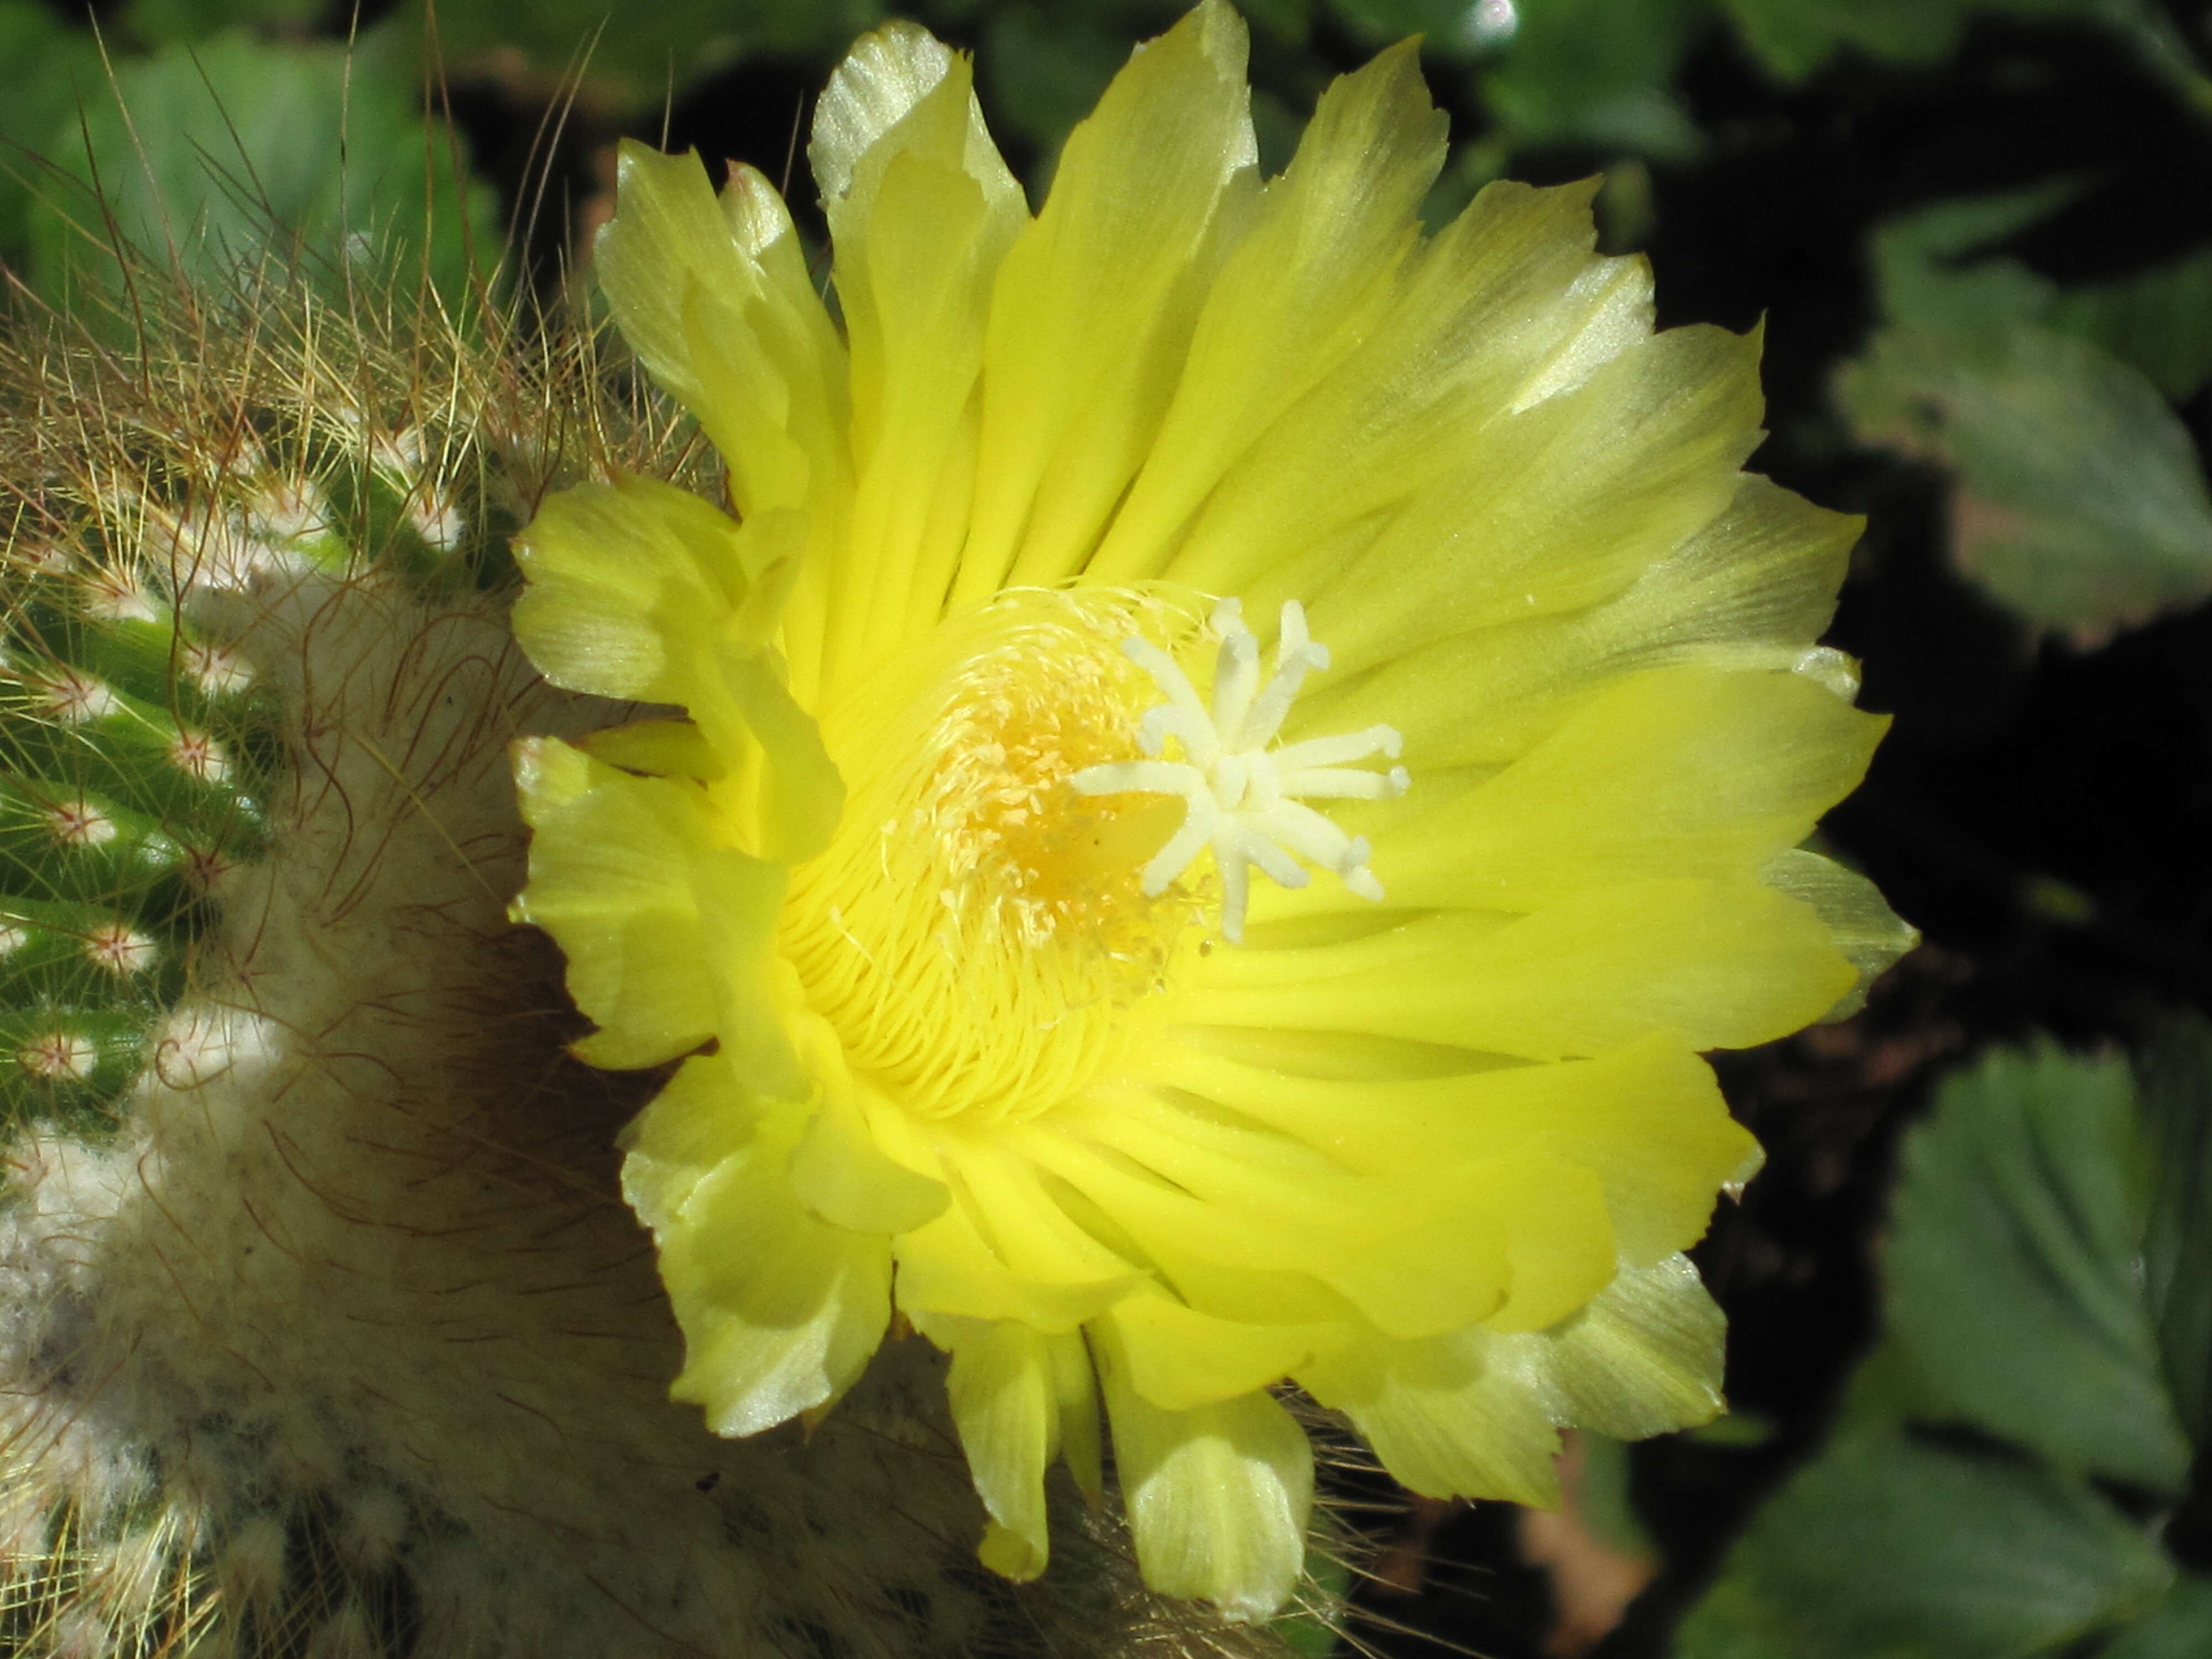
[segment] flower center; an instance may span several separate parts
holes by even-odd
[[[824,736],[851,792],[832,846],[795,872],[782,942],[812,1007],[835,1028],[854,1071],[921,1116],[998,1118],[1041,1111],[1097,1073],[1127,1036],[1129,1007],[1158,988],[1211,896],[1200,876],[1147,883],[1150,862],[1176,830],[1181,804],[1170,796],[1088,797],[1070,782],[1079,771],[1127,758],[1152,685],[1120,647],[1133,636],[1173,645],[1197,635],[1194,616],[1162,599],[1110,590],[1019,592],[946,626],[824,718]]]
[[[1295,603],[1285,605],[1274,672],[1262,682],[1258,643],[1231,599],[1213,608],[1216,659],[1209,708],[1181,664],[1204,643],[1195,609],[1153,594],[1081,589],[1018,592],[944,627],[824,720],[824,736],[852,793],[833,845],[797,871],[782,943],[811,1007],[834,1027],[854,1073],[921,1116],[994,1119],[1030,1115],[1079,1090],[1131,1038],[1133,1006],[1165,984],[1179,949],[1200,939],[1217,904],[1221,937],[1241,940],[1251,865],[1286,887],[1310,879],[1301,859],[1335,872],[1355,894],[1380,899],[1366,845],[1299,799],[1384,798],[1407,787],[1403,768],[1379,771],[1351,763],[1399,751],[1390,727],[1271,747],[1306,674],[1328,665]]]

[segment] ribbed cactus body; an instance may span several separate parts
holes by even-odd
[[[19,1121],[55,1115],[88,1124],[109,1113],[148,1055],[154,1027],[185,990],[192,944],[212,921],[211,890],[223,872],[260,855],[268,833],[263,800],[275,756],[266,719],[243,665],[179,623],[174,599],[135,586],[121,594],[56,547],[19,580],[0,666],[0,1111]]]

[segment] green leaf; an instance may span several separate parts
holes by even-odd
[[[2155,25],[2137,0],[1723,0],[1747,44],[1773,74],[1790,82],[1805,79],[1840,51],[1851,50],[1877,59],[1913,65],[1931,64],[1952,53],[1971,16],[1976,13],[2057,19],[2076,19],[2111,27],[2143,47],[2157,40]]]
[[[1947,0],[1723,0],[1747,46],[1779,78],[1794,82],[1809,76],[1839,50],[1851,46],[1875,57],[1907,63],[1931,63],[1950,53],[1964,25],[1965,5]]]
[[[2167,1395],[2138,1263],[2145,1225],[2131,1188],[2137,1155],[2135,1089],[2126,1064],[2116,1059],[2081,1059],[2049,1048],[2033,1054],[1997,1052],[1939,1091],[1935,1117],[1908,1138],[1887,1259],[1892,1330],[1944,1413],[2031,1445],[2060,1462],[2171,1493],[2185,1486],[2192,1452]]]
[[[2172,1570],[2143,1531],[2077,1479],[2018,1461],[1936,1449],[1891,1429],[1846,1436],[1795,1476],[1759,1513],[1728,1557],[1719,1578],[1677,1634],[1676,1659],[2018,1659],[2113,1626],[2154,1602],[2166,1589]]]
[[[2170,398],[2185,397],[2212,375],[2212,247],[2124,279],[2066,290],[2010,257],[1966,258],[2028,228],[2081,194],[2086,180],[2063,179],[2022,191],[1942,203],[1884,225],[1875,236],[1875,260],[1885,310],[1893,320],[1910,325],[1961,332],[1984,331],[2011,322],[2036,322],[2089,342],[2144,372]]]
[[[2212,1651],[2212,1578],[2188,1574],[2177,1582],[2163,1601],[2097,1653],[2097,1659],[2202,1659]]]
[[[2212,507],[2189,434],[2147,378],[2087,343],[2027,323],[1971,335],[1900,325],[1881,331],[1866,356],[1844,368],[1838,397],[1859,439],[1922,454],[1954,469],[1953,552],[1966,573],[2028,620],[2094,640],[2212,595]]]
[[[2212,1445],[2212,1024],[2193,1015],[2172,1022],[2148,1048],[2139,1061],[2142,1127],[2147,1156],[2148,1214],[2143,1248],[2144,1291],[2164,1359],[2165,1373],[2181,1419],[2200,1449]],[[2212,1654],[2212,1639],[2201,1650]]]
[[[157,258],[173,254],[183,270],[202,280],[227,281],[271,256],[298,257],[336,279],[349,264],[404,277],[422,268],[449,297],[465,291],[476,261],[489,261],[499,246],[491,196],[482,185],[459,185],[453,140],[418,115],[414,79],[397,70],[389,39],[357,46],[286,46],[235,35],[118,65],[113,94],[90,101],[81,131],[73,120],[52,138],[54,159],[82,187],[47,185],[30,215],[33,280],[51,298],[62,299],[74,283],[110,288],[118,279],[110,233]]]
[[[2063,179],[2030,190],[1942,204],[1886,225],[1875,237],[1875,262],[1885,309],[1894,323],[1839,380],[1840,399],[1862,438],[1926,455],[1956,470],[1953,550],[1965,570],[2028,619],[2091,640],[2212,593],[2212,514],[2193,445],[2160,393],[2190,389],[2212,372],[2212,253],[2121,283],[2068,294],[2014,258],[1972,256],[2039,221],[2079,193],[2081,180]]]
[[[1481,94],[1491,111],[1522,143],[1577,143],[1664,158],[1684,156],[1698,149],[1700,136],[1672,94],[1674,69],[1704,12],[1703,0],[1520,0],[1517,25],[1481,78]]]
[[[2212,377],[2212,249],[2206,249],[2124,280],[2067,291],[2053,296],[2047,320],[2059,331],[2087,339],[2144,372],[2168,398],[2185,398]]]
[[[1953,332],[1981,332],[2014,322],[2042,321],[2051,307],[2057,288],[2016,260],[1998,258],[1964,264],[1965,258],[2022,231],[2080,194],[2080,181],[2063,179],[2022,191],[1943,202],[1883,225],[1874,235],[1874,260],[1884,310],[1892,320],[1908,326]]]
[[[83,94],[104,91],[106,76],[90,31],[67,26],[43,0],[0,0],[0,87],[7,90],[0,100],[0,261],[17,262],[28,240],[28,214],[43,172],[38,159]]]

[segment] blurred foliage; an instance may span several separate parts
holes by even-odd
[[[2076,1476],[1986,1452],[1948,1449],[1894,1431],[1871,1428],[1844,1435],[1771,1501],[1732,1554],[1723,1577],[1678,1637],[1679,1659],[2008,1659],[2047,1651],[2153,1607],[2171,1583],[2172,1570],[2140,1528]]]
[[[1845,49],[1893,63],[1931,64],[1954,52],[1974,14],[2081,21],[2113,28],[2160,69],[2186,81],[2191,72],[2187,55],[2162,13],[2145,0],[1722,0],[1747,44],[1770,70],[1786,80],[1802,80]]]
[[[61,149],[68,128],[75,126],[79,99],[100,85],[104,74],[99,48],[88,32],[70,27],[40,0],[0,0],[0,83],[8,93],[0,101],[0,258],[20,259],[27,240],[29,215],[44,175],[41,157]]]
[[[657,0],[652,4],[613,8],[605,0],[533,0],[523,6],[500,0],[449,0],[435,5],[408,0],[394,20],[414,61],[431,52],[457,76],[488,72],[544,88],[572,85],[594,104],[630,110],[659,105],[695,81],[751,53],[829,58],[895,9],[878,0],[751,0],[736,6],[725,0]]]
[[[296,0],[138,0],[119,39],[148,40],[152,50],[131,52],[62,21],[34,0],[0,0],[0,83],[27,91],[0,104],[0,133],[11,162],[0,185],[0,253],[46,301],[64,305],[119,283],[118,246],[167,252],[194,278],[218,283],[274,256],[331,282],[354,267],[402,282],[418,270],[451,302],[499,260],[501,239],[494,191],[473,177],[451,133],[422,113],[417,55],[389,29],[349,42],[274,38],[246,28],[299,25],[307,11]]]
[[[2148,1218],[2131,1186],[2147,1151],[2132,1076],[2122,1060],[2076,1060],[2048,1052],[2030,1057],[2000,1053],[1944,1089],[1936,1117],[1908,1141],[1887,1255],[1891,1330],[1913,1363],[1922,1413],[1978,1426],[2032,1447],[2060,1464],[2172,1496],[2185,1486],[2192,1452],[2167,1389],[2139,1261]]]
[[[2026,228],[2073,192],[2065,180],[2052,188],[1936,206],[1892,224],[1875,236],[1875,259],[1889,324],[1838,379],[1838,398],[1859,437],[1936,459],[1957,475],[1951,522],[1953,553],[1966,571],[2027,619],[2094,641],[2170,608],[2193,605],[2212,593],[2212,507],[2194,445],[2151,374],[2181,394],[2196,390],[2212,367],[2212,254],[2193,256],[2130,281],[2069,295],[2015,259],[1970,254]]]
[[[2156,1332],[2167,1385],[2182,1426],[2200,1448],[2212,1445],[2212,1058],[2200,1032],[2178,1025],[2148,1052],[2142,1064],[2142,1133],[2148,1212],[2142,1251],[2142,1294]]]
[[[2158,1525],[2184,1491],[2204,1431],[2203,1386],[2212,1356],[2212,1027],[2195,1019],[2171,1024],[2139,1063],[2040,1049],[1994,1053],[1940,1090],[1933,1116],[1908,1137],[1887,1253],[1888,1333],[1852,1380],[1833,1439],[1760,1510],[1679,1634],[1678,1659],[2029,1659],[2109,1635],[2101,1659],[2201,1655],[2212,1617],[2206,1581],[2182,1572],[2158,1545]]]

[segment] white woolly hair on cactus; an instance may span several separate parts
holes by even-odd
[[[1271,1651],[1277,1639],[1143,1592],[1116,1523],[1073,1498],[1051,1575],[1018,1590],[974,1566],[983,1516],[945,1415],[940,1359],[920,1340],[894,1343],[830,1419],[732,1442],[666,1397],[681,1352],[646,1238],[616,1194],[614,1136],[658,1078],[612,1079],[565,1057],[577,1030],[549,942],[507,919],[524,866],[507,751],[519,736],[590,730],[635,712],[550,690],[513,645],[504,538],[549,487],[625,467],[712,489],[670,410],[600,360],[591,331],[480,304],[467,320],[355,281],[336,301],[311,270],[272,260],[214,294],[133,259],[126,337],[30,315],[0,337],[0,1049],[7,1145],[0,1248],[0,1655],[343,1659]]]

